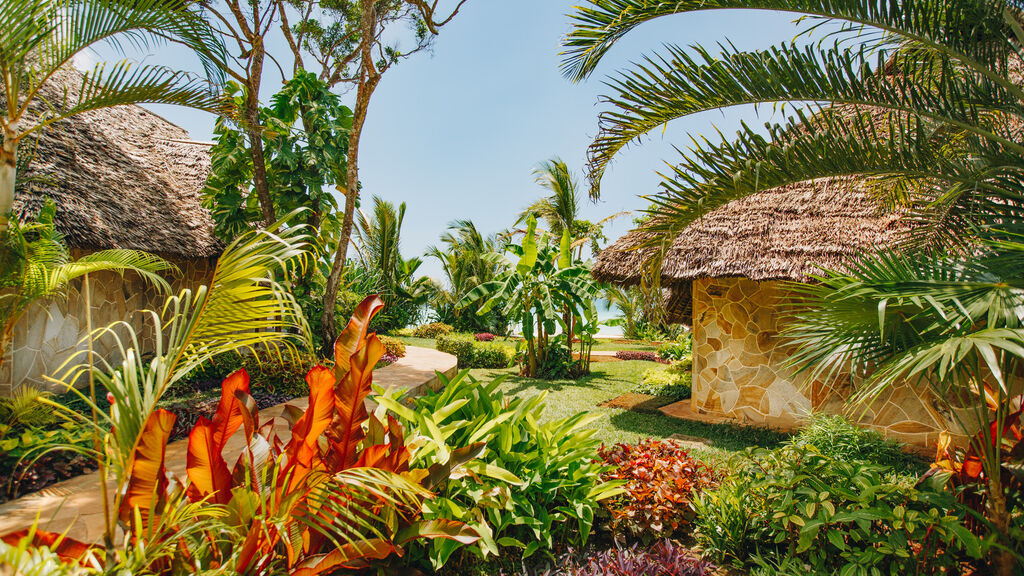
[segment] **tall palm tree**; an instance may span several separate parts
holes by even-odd
[[[3,89],[3,108],[0,112],[0,231],[5,231],[14,200],[18,145],[23,139],[39,132],[55,122],[87,111],[127,104],[150,103],[174,104],[214,111],[219,109],[219,89],[224,49],[220,38],[201,15],[179,3],[160,0],[140,0],[128,3],[117,0],[5,0],[0,15],[0,85]],[[209,79],[157,65],[135,65],[126,59],[110,65],[98,64],[83,76],[79,85],[69,92],[65,102],[42,102],[47,111],[40,116],[33,114],[32,107],[40,98],[42,87],[62,69],[69,66],[76,54],[103,41],[119,48],[125,43],[146,45],[164,40],[178,42],[190,47],[200,55]]]
[[[456,319],[463,318],[472,324],[472,328],[491,330],[499,327],[480,325],[481,319],[474,314],[475,310],[461,312],[456,306],[463,297],[476,287],[494,280],[507,266],[500,253],[502,244],[497,236],[485,237],[471,220],[455,220],[449,226],[448,231],[441,236],[441,246],[432,246],[428,248],[426,255],[436,259],[441,263],[446,285],[436,287],[431,304],[443,321],[459,323]],[[471,326],[458,326],[463,329]]]
[[[517,224],[523,223],[531,215],[545,223],[553,238],[561,238],[565,230],[569,230],[572,247],[578,251],[577,258],[582,260],[582,251],[587,242],[600,235],[603,224],[627,213],[620,212],[603,219],[595,224],[582,219],[582,208],[583,200],[580,195],[577,180],[563,160],[557,156],[541,163],[534,172],[535,181],[544,188],[550,191],[551,195],[538,200],[525,209],[518,217]],[[596,252],[596,242],[592,242],[592,249]]]
[[[912,0],[885,2],[870,0],[590,0],[574,15],[574,29],[566,41],[565,73],[577,81],[588,77],[615,43],[635,28],[658,17],[714,9],[740,8],[784,11],[813,18],[829,40],[806,46],[794,42],[746,52],[726,42],[718,55],[702,48],[667,47],[664,55],[648,57],[608,82],[615,93],[606,99],[611,109],[601,114],[599,134],[589,148],[591,193],[597,195],[606,165],[622,148],[678,118],[710,110],[750,104],[793,105],[796,116],[768,126],[765,135],[744,124],[735,138],[694,138],[653,198],[658,223],[652,227],[670,237],[702,214],[764,189],[826,177],[852,177],[870,180],[886,204],[906,212],[919,223],[900,253],[891,247],[842,272],[823,272],[820,284],[806,290],[807,312],[799,317],[790,335],[801,349],[794,362],[824,375],[844,370],[866,376],[859,398],[869,401],[901,378],[934,388],[939,400],[972,402],[975,426],[1002,435],[1013,410],[1011,398],[1018,388],[1024,318],[1024,275],[1017,236],[1024,228],[1024,147],[1018,135],[1024,123],[1024,93],[1018,72],[1024,44],[1024,24],[1018,4],[1004,0]],[[997,439],[978,439],[973,447],[984,456],[987,515],[1005,544],[1009,518]],[[1002,551],[994,561],[1001,575],[1013,573],[1013,554]]]

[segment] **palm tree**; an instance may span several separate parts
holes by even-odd
[[[615,94],[606,99],[612,109],[601,115],[599,133],[589,150],[591,193],[597,195],[606,165],[624,147],[677,118],[705,111],[750,104],[793,105],[795,117],[768,126],[766,135],[744,125],[734,139],[694,138],[653,198],[658,230],[668,238],[707,211],[764,189],[826,177],[856,177],[870,180],[886,204],[906,212],[920,224],[900,253],[893,246],[844,272],[823,272],[821,285],[807,289],[806,308],[790,335],[802,349],[794,361],[827,375],[842,369],[867,376],[858,398],[870,401],[898,378],[932,387],[941,401],[969,400],[975,408],[972,425],[1004,434],[1020,359],[1024,296],[1017,236],[1024,226],[1024,146],[1016,135],[1024,121],[1024,93],[1017,75],[1024,35],[1019,7],[1005,0],[879,2],[871,0],[592,0],[576,11],[574,29],[566,41],[565,74],[579,81],[590,75],[611,46],[636,27],[658,17],[702,10],[741,8],[784,11],[811,18],[828,27],[827,41],[808,47],[792,42],[761,50],[741,51],[726,42],[719,54],[669,45],[665,55],[649,57],[609,81]],[[1005,544],[1009,521],[999,456],[984,444],[1000,445],[1001,438],[973,441],[984,460],[988,517]],[[1014,557],[1007,551],[996,554],[999,574],[1012,574]]]
[[[449,225],[448,231],[441,236],[441,246],[430,246],[425,254],[440,261],[444,273],[446,286],[436,286],[432,300],[432,306],[442,321],[451,323],[462,329],[500,330],[501,326],[495,326],[491,324],[503,324],[502,320],[491,317],[479,318],[474,314],[475,310],[462,311],[457,306],[460,300],[473,289],[494,279],[506,267],[500,253],[502,244],[497,236],[485,237],[471,220],[456,220]]]
[[[551,195],[534,202],[519,215],[516,225],[525,222],[530,215],[545,222],[553,238],[560,238],[565,230],[569,230],[572,247],[578,250],[577,258],[582,259],[583,245],[600,235],[604,224],[627,213],[621,212],[610,216],[594,224],[581,218],[582,200],[579,194],[577,180],[563,160],[557,156],[541,163],[534,172],[535,180],[540,186],[551,191]],[[592,243],[592,250],[596,252],[596,246]]]
[[[46,202],[36,222],[24,224],[15,223],[4,238],[7,246],[0,246],[0,338],[0,369],[4,365],[5,353],[13,339],[15,327],[28,309],[37,302],[62,295],[71,281],[93,273],[108,271],[120,273],[134,272],[162,292],[170,291],[170,287],[160,274],[178,272],[173,264],[153,255],[133,250],[103,250],[72,260],[61,235],[54,227],[55,204]]]
[[[219,107],[219,82],[209,82],[192,74],[155,65],[135,65],[126,59],[109,66],[101,63],[83,76],[79,85],[69,92],[65,102],[42,102],[48,111],[39,116],[33,116],[32,106],[39,99],[43,86],[72,61],[76,54],[98,43],[106,41],[119,48],[125,42],[140,44],[169,40],[187,45],[198,53],[210,78],[220,80],[224,48],[220,38],[199,13],[182,7],[179,3],[156,0],[141,0],[128,3],[115,0],[5,0],[0,16],[0,83],[3,89],[3,109],[0,113],[0,231],[5,231],[14,200],[18,148],[20,141],[43,130],[55,122],[87,111],[127,104],[150,103],[174,104],[214,111]]]

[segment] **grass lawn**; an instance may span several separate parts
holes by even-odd
[[[548,394],[544,420],[564,418],[584,411],[600,415],[590,426],[597,430],[597,438],[607,444],[625,442],[632,443],[645,437],[666,438],[674,434],[680,434],[705,438],[710,447],[693,449],[694,454],[707,461],[722,463],[732,454],[751,446],[775,446],[787,436],[778,432],[758,428],[716,424],[708,424],[669,417],[658,412],[646,413],[597,406],[601,403],[630,391],[641,379],[644,371],[657,365],[644,361],[598,362],[592,365],[592,374],[577,381],[546,381],[520,377],[515,368],[495,370],[477,369],[470,371],[472,376],[481,380],[489,380],[501,376],[506,378],[501,388],[506,394],[515,396],[535,394],[545,390]]]

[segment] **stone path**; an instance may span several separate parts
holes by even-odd
[[[40,529],[56,532],[66,532],[69,537],[88,542],[95,542],[101,539],[104,529],[99,473],[90,473],[52,485],[40,491],[0,505],[0,535],[28,528],[38,516]],[[454,356],[431,349],[409,346],[405,356],[391,365],[375,371],[374,381],[388,389],[407,388],[414,395],[422,395],[428,389],[436,390],[440,385],[437,372],[452,377],[457,371],[457,361]],[[185,459],[188,441],[184,439],[167,445],[165,459],[167,468],[179,478],[185,479]],[[244,445],[241,432],[230,439],[223,452],[228,462],[234,462]],[[261,420],[265,421],[282,413],[285,403],[260,411]],[[287,403],[304,409],[308,403],[307,399],[296,399]],[[278,420],[282,432],[287,433],[283,420]],[[108,483],[109,490],[113,492],[114,484]]]

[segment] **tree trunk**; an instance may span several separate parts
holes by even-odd
[[[250,59],[249,78],[245,96],[245,130],[249,140],[251,157],[253,164],[254,187],[261,210],[265,226],[269,227],[275,223],[277,219],[273,199],[270,193],[263,146],[262,141],[262,130],[259,118],[259,94],[264,56],[262,42],[254,41],[253,52]]]
[[[997,469],[994,474],[989,474],[988,485],[988,505],[990,518],[1000,538],[1005,538],[1009,535],[1010,519],[1002,478],[1000,474],[1001,470]],[[1012,576],[1015,571],[1016,559],[1011,551],[999,549],[995,553],[995,572],[1000,576]],[[996,449],[996,458],[1000,457],[999,449]]]
[[[331,347],[338,334],[334,313],[339,293],[341,277],[346,263],[349,244],[354,221],[354,213],[358,196],[358,160],[360,140],[368,109],[370,98],[378,82],[378,77],[371,77],[368,81],[358,86],[356,108],[353,115],[353,123],[349,138],[345,191],[345,210],[338,244],[325,290],[324,301],[321,319],[325,347]]]
[[[2,148],[0,148],[0,232],[6,231],[8,224],[8,215],[13,208],[17,163],[17,151],[18,141],[13,135],[13,126],[5,132]]]

